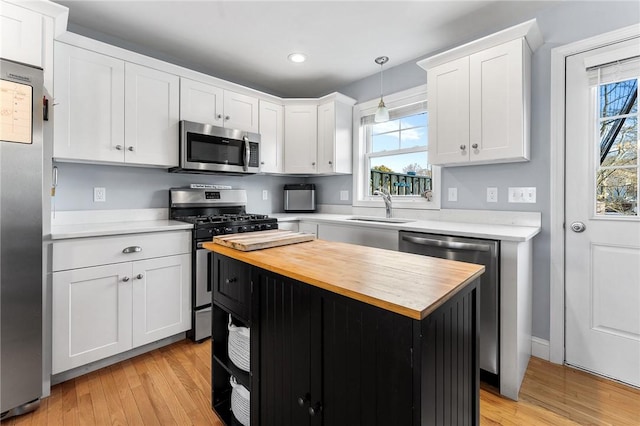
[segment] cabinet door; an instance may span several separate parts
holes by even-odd
[[[52,294],[52,373],[56,374],[131,349],[132,345],[131,320],[132,294],[132,263],[121,263],[112,265],[70,270],[53,273]]]
[[[427,81],[429,97],[429,122],[428,126],[429,140],[429,162],[435,165],[467,162],[469,157],[469,58],[466,57],[429,69],[427,73]]]
[[[42,16],[37,13],[3,1],[0,4],[0,25],[3,42],[0,45],[0,57],[23,63],[40,67],[43,67],[42,58]]]
[[[251,357],[258,357],[259,362],[258,371],[253,373],[258,375],[258,398],[252,398],[252,414],[258,412],[258,418],[252,420],[252,424],[258,424],[262,426],[299,426],[312,423],[308,412],[310,404],[320,398],[320,390],[311,388],[311,375],[319,376],[319,363],[312,367],[311,336],[311,313],[313,308],[310,304],[310,286],[301,284],[281,276],[261,270],[257,274],[259,297],[258,334],[257,351],[252,341]],[[316,355],[320,356],[320,348],[316,347]],[[321,412],[317,417],[320,425],[322,416]],[[319,344],[320,335],[316,335],[315,340]],[[339,422],[333,424],[347,424]]]
[[[224,127],[232,129],[237,129],[255,133],[259,133],[258,116],[258,99],[253,97],[225,90],[224,93]]]
[[[124,61],[61,43],[56,42],[54,46],[54,69],[55,101],[56,105],[54,113],[54,158],[91,161],[124,162]]]
[[[317,169],[316,163],[317,159],[317,105],[287,105],[285,108],[285,138],[284,163],[285,173],[289,173],[293,174],[300,173],[316,173]]]
[[[524,110],[525,100],[524,96],[523,49],[527,48],[524,39],[518,39],[483,51],[470,56],[470,149],[470,161],[503,161],[516,159],[523,160],[528,158],[528,149],[524,152],[525,144],[525,133]]]
[[[260,147],[260,171],[266,173],[283,173],[283,161],[284,127],[283,123],[284,119],[283,114],[284,110],[283,106],[260,100],[259,105],[259,132],[261,136]]]
[[[136,347],[189,330],[191,323],[190,299],[191,289],[191,258],[189,254],[138,261],[133,263],[132,285],[133,291],[133,346]]]
[[[336,122],[335,111],[335,102],[332,101],[318,106],[318,142],[317,140],[318,165],[317,169],[318,173],[329,174],[334,172],[335,156],[335,126]]]
[[[127,63],[125,69],[125,109],[126,113],[125,126],[125,163],[167,167],[178,166],[179,79],[177,76],[153,69],[133,64]]]
[[[322,368],[322,393],[318,401],[312,399],[312,404],[321,403],[324,425],[368,425],[372,426],[403,425],[409,426],[414,424],[414,402],[412,350],[413,344],[413,321],[409,318],[331,293],[317,290],[312,297],[322,298],[321,309],[321,339],[312,332],[312,337],[321,340]]]
[[[219,126],[223,126],[223,91],[221,88],[188,79],[180,78],[180,119],[206,124],[210,124]]]

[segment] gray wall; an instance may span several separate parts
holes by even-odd
[[[58,162],[58,185],[54,204],[57,211],[78,210],[142,209],[149,208],[167,208],[169,201],[168,188],[186,186],[192,183],[219,184],[247,190],[248,201],[247,210],[253,213],[266,214],[283,211],[283,184],[288,183],[302,183],[305,179],[297,177],[282,177],[257,175],[239,176],[188,174],[174,174],[161,169],[104,165],[96,165],[65,163]],[[106,202],[93,202],[93,187],[106,187]],[[268,198],[265,202],[262,198],[262,190],[268,190]]]
[[[634,1],[617,2],[611,1],[570,1],[539,13],[536,17],[545,42],[534,54],[532,60],[531,149],[531,161],[523,163],[444,168],[442,172],[442,188],[458,187],[458,202],[449,202],[443,197],[442,208],[471,209],[537,211],[542,212],[542,233],[533,240],[534,281],[533,286],[533,336],[549,340],[550,254],[550,193],[553,189],[550,182],[550,66],[551,50],[556,47],[640,22],[640,2]],[[426,73],[414,63],[418,60],[436,53],[432,52],[422,57],[386,70],[384,77],[389,84],[384,93],[392,93],[426,83]],[[339,91],[362,102],[379,96],[379,76],[375,75],[339,89]],[[507,204],[507,190],[509,186],[537,187],[537,204]],[[319,185],[319,198],[333,200],[340,189],[351,184],[350,177],[336,177],[324,184],[323,178],[315,178],[311,180]],[[498,187],[499,203],[486,203],[486,187]]]
[[[532,65],[532,104],[531,161],[525,163],[447,168],[442,172],[443,188],[458,187],[458,202],[443,201],[442,207],[460,209],[529,210],[542,212],[542,233],[534,239],[533,335],[545,340],[549,339],[550,205],[550,170],[549,114],[550,94],[550,51],[555,47],[640,22],[640,4],[636,1],[570,1],[541,12],[536,17],[546,43],[534,53]],[[59,163],[59,185],[55,202],[56,210],[112,209],[166,207],[168,202],[167,188],[193,183],[216,183],[247,189],[249,198],[248,209],[258,213],[282,212],[282,184],[308,181],[318,185],[318,202],[324,204],[350,204],[351,200],[339,201],[339,190],[348,190],[351,198],[352,176],[317,177],[313,178],[257,176],[236,177],[197,175],[175,175],[156,169]],[[426,73],[414,63],[418,60],[439,52],[434,51],[414,60],[385,70],[385,93],[392,93],[426,83]],[[366,101],[379,96],[379,75],[376,74],[337,90],[360,101]],[[505,203],[508,186],[534,186],[538,188],[536,205]],[[94,186],[107,187],[107,203],[93,203],[92,195]],[[485,202],[487,186],[496,186],[499,191],[499,202],[490,204]],[[262,201],[262,189],[269,190],[269,200]],[[442,46],[441,52],[455,46]],[[480,37],[503,28],[495,28]]]

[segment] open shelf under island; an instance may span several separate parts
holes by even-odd
[[[479,373],[478,350],[479,278],[484,270],[483,266],[342,243],[315,240],[308,242],[248,252],[239,251],[212,242],[203,245],[213,252],[213,333],[212,388],[214,408],[228,424],[236,424],[229,408],[231,369],[228,364],[226,331],[229,313],[237,323],[250,327],[251,356],[249,376],[242,379],[251,395],[251,425],[449,425],[474,425],[479,423]]]

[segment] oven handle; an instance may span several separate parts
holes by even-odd
[[[436,239],[432,239],[428,238],[403,235],[402,238],[403,240],[417,244],[428,246],[437,247],[448,249],[453,249],[475,251],[490,251],[492,247],[488,244],[476,243],[471,243],[448,241],[444,241]]]
[[[243,169],[244,171],[248,171],[250,159],[250,146],[249,139],[247,135],[245,135],[244,137],[243,135],[244,147],[244,160]]]
[[[207,282],[206,284],[207,292],[211,292],[212,290],[211,279],[213,271],[211,259],[211,253],[207,253]],[[200,242],[196,244],[196,249],[204,249],[203,244],[203,242]]]

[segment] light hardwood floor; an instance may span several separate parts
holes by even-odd
[[[185,340],[63,383],[53,386],[51,396],[43,400],[40,408],[33,413],[6,420],[5,425],[47,425],[58,426],[81,425],[223,425],[210,408],[210,343],[195,344]],[[502,398],[489,389],[481,389],[481,425],[629,425],[640,426],[640,390],[609,381],[571,368],[552,364],[532,357],[521,391],[519,403]]]

